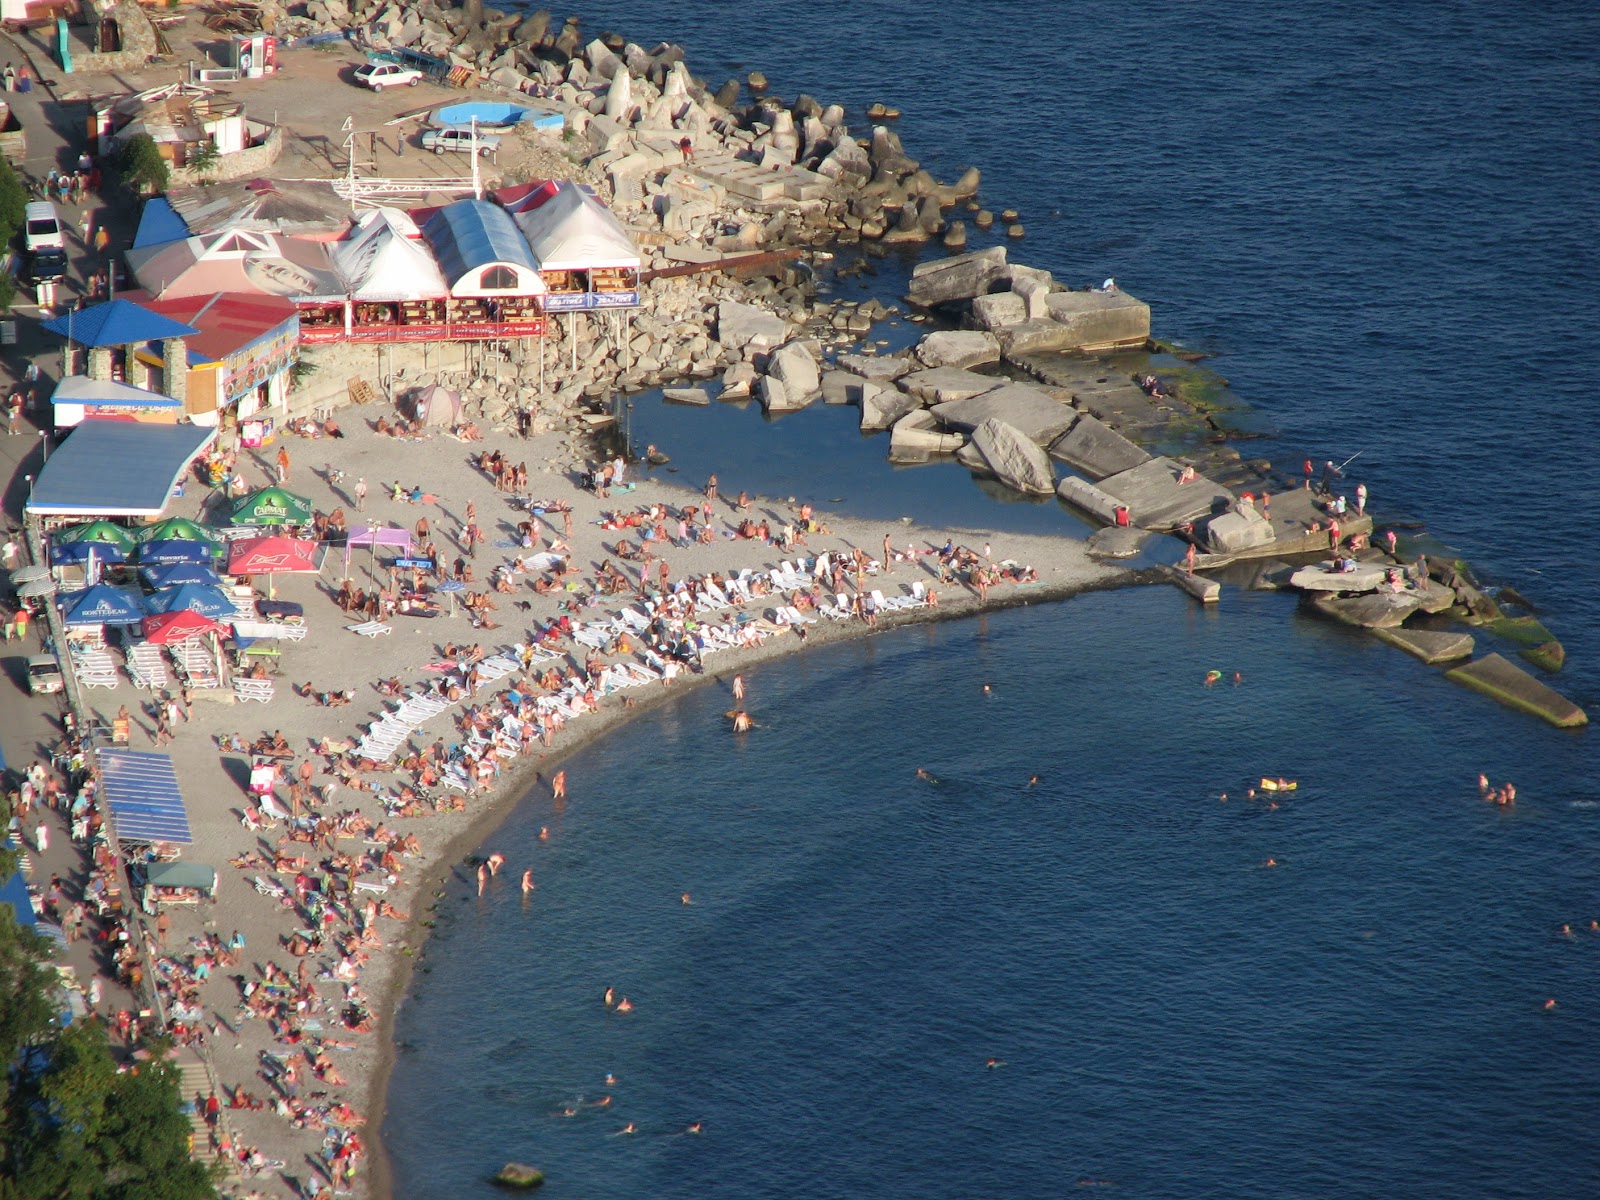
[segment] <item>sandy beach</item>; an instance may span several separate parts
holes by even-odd
[[[538,596],[521,575],[512,594],[495,594],[497,628],[473,629],[464,610],[432,619],[395,616],[387,636],[359,637],[332,598],[343,572],[343,549],[330,549],[320,577],[282,576],[275,585],[276,596],[304,604],[307,635],[283,644],[271,702],[215,703],[227,690],[194,692],[193,715],[170,745],[195,834],[183,858],[219,869],[219,903],[173,913],[166,949],[180,958],[193,950],[190,938],[242,934],[246,944],[237,966],[217,969],[201,986],[210,1054],[223,1089],[224,1123],[235,1151],[255,1147],[272,1166],[235,1181],[238,1192],[274,1196],[311,1195],[327,1183],[321,1115],[297,1119],[273,1106],[284,1077],[263,1065],[322,1043],[332,1072],[300,1072],[299,1102],[320,1113],[344,1101],[363,1119],[362,1140],[371,1151],[392,1051],[389,1029],[440,878],[462,862],[520,794],[544,785],[563,756],[686,686],[727,686],[732,675],[787,653],[872,631],[862,620],[817,618],[804,637],[776,626],[760,643],[707,655],[703,671],[614,692],[497,775],[489,789],[466,797],[459,811],[390,817],[374,792],[338,786],[314,748],[321,739],[355,739],[393,703],[377,691],[376,680],[396,677],[406,689],[432,681],[442,645],[479,643],[491,657],[560,615],[560,606],[590,592],[597,565],[615,557],[615,539],[640,533],[602,529],[601,513],[630,513],[666,505],[672,533],[680,507],[704,504],[700,480],[683,481],[659,467],[605,499],[582,487],[582,433],[559,431],[524,441],[505,429],[471,444],[438,430],[421,439],[396,439],[371,429],[390,409],[374,405],[340,411],[343,439],[287,437],[238,464],[249,484],[263,483],[280,445],[290,452],[289,486],[327,513],[342,507],[348,521],[411,527],[426,516],[444,563],[454,562],[469,501],[487,541],[470,561],[478,581],[517,552],[510,542],[524,514],[475,464],[492,447],[529,467],[528,495],[570,505],[573,521],[569,561],[577,590]],[[815,513],[828,531],[789,552],[731,533],[739,519],[766,520],[774,532],[795,517],[805,497],[762,498],[760,477],[723,474],[709,542],[663,548],[673,581],[768,568],[784,558],[861,550],[878,559],[888,533],[899,556],[914,548],[918,557],[866,578],[865,588],[898,597],[918,581],[938,592],[939,605],[886,613],[876,627],[961,615],[1145,581],[1140,573],[1095,562],[1076,540],[882,525]],[[366,958],[353,979],[337,978],[335,941],[353,935],[343,919],[330,922],[326,939],[302,959],[314,983],[315,1011],[300,1014],[304,1042],[291,1045],[241,1003],[244,986],[261,983],[268,962],[293,979],[300,967],[287,947],[296,930],[309,928],[306,909],[257,890],[257,878],[293,892],[296,872],[228,865],[248,853],[304,856],[313,881],[329,856],[325,844],[289,841],[287,822],[254,831],[245,827],[249,757],[218,747],[236,733],[247,742],[279,730],[294,752],[289,764],[312,763],[309,817],[361,818],[415,844],[394,865],[381,900],[389,905],[351,951]],[[1037,583],[993,586],[985,606],[965,583],[939,584],[935,550],[949,540],[1038,570]],[[124,684],[113,692],[91,691],[87,700],[107,719],[125,702],[134,711],[133,749],[153,748],[154,722],[134,703],[151,697]],[[428,720],[411,740],[416,747],[459,741],[460,704]],[[586,622],[606,620],[637,599],[630,594],[607,597],[578,615]],[[349,565],[355,587],[379,584],[370,550],[356,550]],[[352,692],[349,706],[331,709],[294,693],[306,682],[323,692]],[[368,1194],[385,1195],[381,1149],[360,1164]],[[556,646],[562,671],[583,666],[588,650],[566,636]],[[351,1032],[340,1019],[354,1000],[372,1014],[368,1032]],[[368,787],[391,791],[411,776],[376,772],[362,776]],[[394,482],[428,492],[427,504],[390,498]],[[205,495],[192,485],[176,511],[199,516]],[[225,1107],[239,1088],[266,1104],[260,1110]],[[540,527],[541,548],[563,533],[555,512]],[[741,606],[751,620],[772,612],[776,596]],[[520,673],[484,686],[478,703],[523,678]],[[728,500],[742,489],[753,493],[749,512],[738,515]],[[339,852],[382,850],[367,841],[341,838]],[[353,488],[364,476],[369,489],[363,512],[356,512]],[[643,660],[634,653],[604,655],[607,664]],[[581,798],[591,781],[571,779],[569,793]],[[516,878],[526,865],[508,861],[503,869]],[[278,803],[292,803],[280,784]]]

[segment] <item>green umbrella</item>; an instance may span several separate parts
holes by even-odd
[[[61,545],[83,542],[99,542],[117,545],[125,553],[131,551],[135,544],[134,536],[130,531],[105,519],[98,519],[85,524],[73,526],[55,531],[52,536],[54,544]]]
[[[235,502],[232,514],[234,523],[240,525],[309,524],[313,517],[312,501],[279,487],[265,487]]]
[[[171,517],[142,528],[138,531],[138,541],[142,543],[171,539],[206,542],[214,545],[218,537],[214,531],[188,518],[180,517]]]

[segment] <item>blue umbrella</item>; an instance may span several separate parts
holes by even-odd
[[[101,564],[121,563],[127,560],[124,551],[113,542],[80,541],[62,544],[52,544],[50,548],[51,566],[73,565],[87,563],[91,556]]]
[[[440,593],[458,593],[466,590],[466,585],[460,581],[452,580],[448,580],[438,585],[435,590]]]
[[[231,600],[218,587],[196,584],[184,584],[154,593],[149,600],[150,611],[160,613],[165,612],[190,611],[212,618],[230,618],[236,615],[237,610]]]
[[[72,627],[130,624],[138,624],[147,613],[141,597],[132,589],[112,587],[104,584],[97,584],[92,586],[62,595],[59,599],[65,618],[65,624]]]
[[[141,573],[148,585],[154,589],[172,588],[184,584],[219,586],[220,579],[215,570],[207,565],[185,562],[168,565],[141,567]]]
[[[183,563],[208,564],[215,550],[207,543],[182,539],[162,539],[138,546],[138,556],[140,564],[145,566],[168,565]]]

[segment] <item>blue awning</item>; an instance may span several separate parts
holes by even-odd
[[[190,826],[175,771],[170,756],[151,752],[124,750],[103,750],[96,756],[101,770],[102,793],[109,807],[116,835],[123,842],[164,842],[187,844],[193,842]]]
[[[76,426],[43,466],[25,510],[34,516],[158,516],[165,510],[173,488],[191,461],[215,439],[217,429],[186,424],[168,425],[91,418]]]
[[[113,299],[79,311],[67,313],[43,323],[43,328],[62,335],[79,344],[94,347],[110,347],[132,345],[174,337],[192,336],[198,333],[196,329],[125,299]]]
[[[134,249],[185,239],[191,235],[188,225],[177,213],[165,196],[156,196],[147,200],[141,214],[136,234],[132,244]]]

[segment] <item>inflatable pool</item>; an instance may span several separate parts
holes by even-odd
[[[474,101],[447,106],[436,111],[432,116],[437,125],[467,127],[475,117],[480,127],[505,128],[525,121],[540,129],[560,130],[565,123],[561,114],[545,109],[506,102]]]

